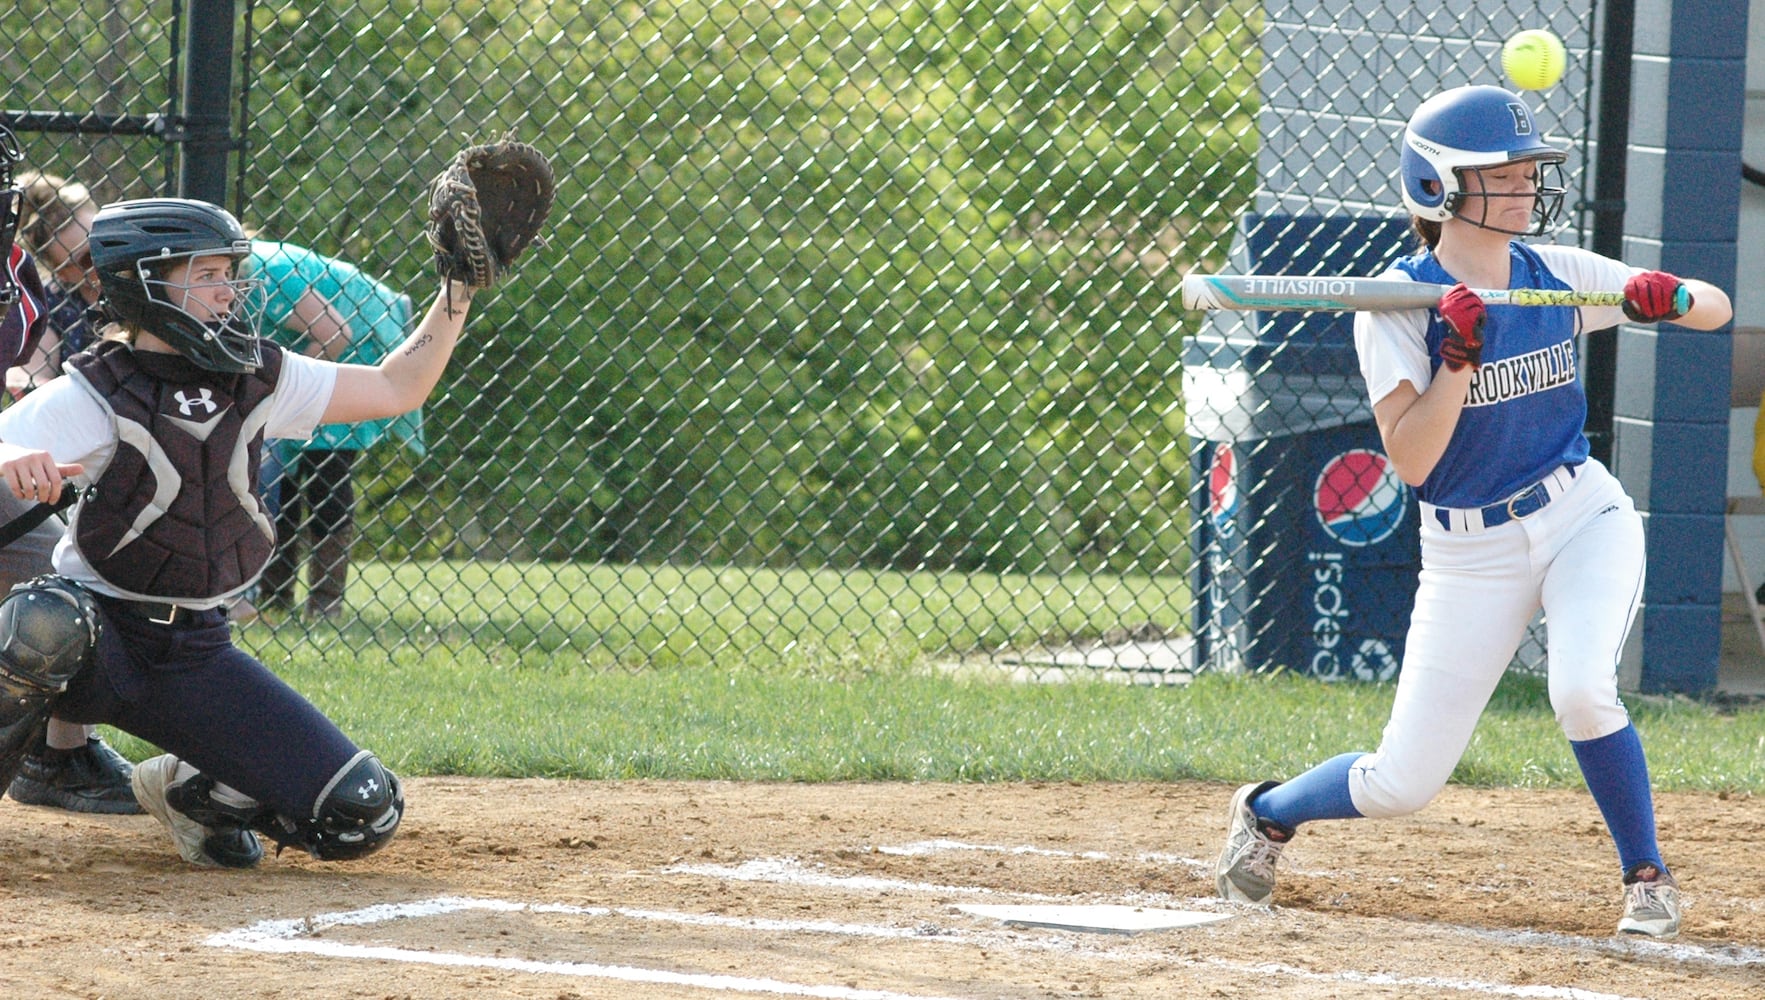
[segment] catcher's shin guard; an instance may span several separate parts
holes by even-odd
[[[53,701],[79,672],[94,662],[99,620],[94,602],[86,591],[61,577],[42,576],[18,585],[0,601],[0,790],[9,787],[29,749],[35,744],[52,709]]]
[[[309,817],[295,818],[280,815],[261,819],[254,828],[278,842],[278,851],[291,846],[304,850],[319,860],[351,860],[371,855],[392,839],[402,818],[404,803],[400,781],[370,751],[362,750],[335,774],[317,800]]]

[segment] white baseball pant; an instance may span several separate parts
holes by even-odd
[[[1546,614],[1549,698],[1559,722],[1570,741],[1594,740],[1625,728],[1629,718],[1617,692],[1617,662],[1642,596],[1645,560],[1642,521],[1620,483],[1596,460],[1580,465],[1567,490],[1530,516],[1485,529],[1456,518],[1457,532],[1442,526],[1429,505],[1423,505],[1419,586],[1393,707],[1378,750],[1357,760],[1349,771],[1352,804],[1365,817],[1390,817],[1422,809],[1445,785],[1469,743],[1477,721],[1540,607]]]

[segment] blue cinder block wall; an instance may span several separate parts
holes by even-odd
[[[1719,654],[1731,347],[1728,331],[1700,332],[1666,325],[1621,329],[1614,448],[1614,469],[1646,514],[1648,571],[1641,620],[1624,659],[1624,686],[1648,692],[1704,692],[1716,688]],[[1629,263],[1708,280],[1735,295],[1748,16],[1746,0],[1713,0],[1695,4],[1637,0],[1623,256]]]

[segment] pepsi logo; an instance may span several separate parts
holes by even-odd
[[[1230,537],[1234,532],[1237,514],[1241,504],[1237,478],[1237,460],[1230,444],[1221,443],[1215,447],[1208,477],[1208,496],[1209,514],[1215,530],[1222,536]]]
[[[1376,544],[1388,538],[1402,523],[1408,499],[1408,487],[1397,474],[1386,456],[1374,450],[1357,449],[1345,452],[1326,462],[1318,478],[1314,492],[1314,509],[1325,532],[1341,544],[1350,547],[1363,547]]]

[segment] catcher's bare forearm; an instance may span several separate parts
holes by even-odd
[[[458,281],[445,282],[418,327],[376,366],[346,365],[339,366],[336,387],[321,422],[356,422],[387,418],[421,407],[439,381],[465,325],[474,289]]]

